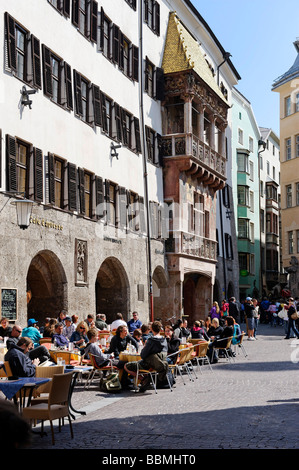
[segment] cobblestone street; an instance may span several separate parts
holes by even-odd
[[[184,386],[179,376],[174,391],[158,390],[157,396],[152,389],[143,394],[126,391],[119,394],[110,395],[99,392],[97,385],[92,385],[89,390],[83,390],[83,385],[78,385],[73,399],[76,409],[85,410],[87,414],[83,416],[77,415],[73,423],[74,439],[70,439],[69,426],[65,424],[60,435],[56,426],[56,449],[197,449],[298,449],[299,440],[297,431],[299,414],[298,364],[293,361],[299,346],[296,339],[284,340],[283,327],[272,327],[268,325],[260,325],[258,340],[250,342],[245,339],[244,344],[248,355],[246,359],[239,348],[234,364],[222,359],[213,368],[213,373],[206,368],[192,383],[187,378]],[[52,449],[50,429],[46,427],[48,434],[42,438],[36,434],[33,438],[32,449]]]

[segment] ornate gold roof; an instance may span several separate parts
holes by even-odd
[[[169,18],[166,40],[162,64],[163,69],[165,74],[185,71],[188,70],[194,70],[201,79],[225,102],[227,102],[216,82],[212,72],[200,48],[200,45],[180,21],[175,12],[171,12]]]

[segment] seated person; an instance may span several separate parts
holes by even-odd
[[[95,361],[98,367],[104,367],[108,365],[112,362],[113,365],[116,365],[119,361],[114,359],[113,360],[114,356],[113,354],[108,354],[103,352],[101,348],[96,344],[98,340],[98,333],[97,329],[92,329],[88,330],[87,335],[89,341],[84,351],[85,355],[85,357],[87,357],[89,353],[90,353],[95,356]]]
[[[39,323],[34,319],[32,318],[28,320],[27,326],[28,327],[23,329],[22,336],[24,336],[32,339],[34,346],[35,347],[39,346],[39,341],[42,337],[42,336],[37,327],[37,323]]]
[[[9,337],[12,329],[9,325],[9,321],[8,319],[3,317],[1,320],[0,333],[0,340],[4,341],[4,337]]]
[[[142,323],[139,319],[138,313],[135,310],[132,314],[133,318],[128,321],[127,324],[129,332],[132,335],[135,329],[140,329],[142,325]]]
[[[218,336],[219,338],[223,330],[223,326],[222,328],[219,323],[219,319],[215,317],[215,318],[212,319],[211,325],[207,333],[210,339],[217,339]]]
[[[30,359],[33,360],[37,358],[40,360],[40,363],[50,360],[50,354],[46,347],[42,345],[36,347],[35,348],[29,349],[28,353],[27,353]],[[22,333],[22,329],[19,325],[15,324],[12,329],[10,336],[7,340],[7,349],[9,350],[12,346],[17,344],[20,338]]]
[[[96,316],[95,327],[100,330],[108,330],[108,324],[106,322],[106,315],[104,314],[97,314]]]
[[[131,375],[136,376],[138,364],[139,364],[140,369],[153,369],[158,372],[157,378],[159,383],[164,383],[166,379],[166,375],[168,371],[167,354],[167,343],[166,338],[160,335],[160,332],[162,328],[162,324],[158,321],[154,321],[152,324],[152,329],[153,335],[147,340],[145,345],[141,352],[141,360],[137,362],[130,362],[125,364],[124,369]],[[145,378],[141,383],[139,390],[139,392],[143,392],[150,386],[150,378],[147,374]]]
[[[34,377],[36,373],[36,366],[41,362],[37,358],[32,361],[28,355],[29,350],[33,348],[33,343],[31,339],[25,337],[21,337],[17,343],[12,345],[6,354],[4,360],[9,362],[9,363],[13,376],[17,378],[22,377]]]
[[[119,356],[120,352],[126,350],[127,346],[129,343],[133,345],[136,349],[137,352],[138,350],[138,344],[136,340],[131,336],[128,334],[128,330],[127,326],[121,325],[116,329],[116,334],[112,337],[108,351],[105,352],[110,353],[114,353],[115,358],[119,358]]]
[[[214,351],[214,356],[213,353],[213,349],[216,347],[226,347],[227,342],[227,338],[229,338],[233,336],[234,330],[234,321],[233,317],[229,316],[228,315],[225,319],[225,323],[226,325],[222,330],[221,334],[219,336],[215,337],[211,337],[212,342],[209,344],[209,348],[208,349],[207,354],[210,360],[213,356],[213,362],[218,362],[218,357],[217,350]]]
[[[141,327],[142,337],[142,341],[144,345],[146,341],[151,335],[150,332],[150,328],[148,324],[143,324]]]
[[[165,329],[165,336],[167,344],[167,356],[171,355],[171,357],[167,357],[167,361],[170,365],[175,363],[177,358],[177,354],[173,354],[179,351],[179,347],[181,342],[180,339],[175,337],[174,335],[174,331],[172,327],[166,324]]]
[[[142,345],[142,333],[141,329],[135,329],[132,336],[137,342],[139,346]]]
[[[55,331],[55,326],[57,322],[58,321],[54,318],[50,318],[49,323],[48,325],[45,325],[43,333],[43,337],[46,338],[52,338],[53,335]]]
[[[111,364],[119,369],[124,369],[125,360],[124,362],[114,358],[114,353],[104,353],[98,345],[96,344],[98,340],[98,329],[90,329],[87,333],[88,338],[89,342],[84,350],[85,354],[91,353],[95,356],[95,360],[98,367],[104,367]],[[127,388],[131,385],[126,372],[124,370],[121,379],[121,384],[123,389]]]
[[[88,326],[85,321],[80,321],[82,322],[79,322],[75,330],[70,339],[70,343],[71,341],[76,347],[83,348],[88,342],[87,331],[89,330]]]
[[[69,342],[68,338],[63,335],[63,327],[64,327],[63,323],[57,323],[55,326],[55,331],[52,337],[52,343],[56,344],[57,347],[63,347],[68,346]]]
[[[211,340],[210,339],[206,332],[199,321],[195,321],[193,326],[191,329],[191,335],[192,339],[202,339],[207,341]]]
[[[65,319],[65,325],[64,325],[62,334],[70,340],[70,339],[72,335],[76,329],[75,325],[72,322],[71,318],[67,316]]]

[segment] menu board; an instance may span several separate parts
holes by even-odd
[[[4,317],[10,320],[16,320],[17,318],[17,289],[13,288],[1,288],[1,317]]]

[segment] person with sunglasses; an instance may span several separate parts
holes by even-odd
[[[87,336],[87,332],[89,329],[85,321],[80,321],[82,322],[79,322],[76,329],[72,335],[71,334],[70,342],[71,342],[77,347],[81,348],[85,346],[89,341],[88,337]]]

